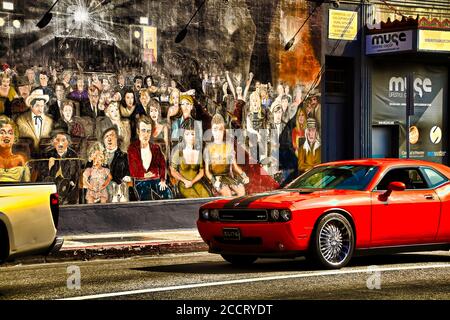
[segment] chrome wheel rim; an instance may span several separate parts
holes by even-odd
[[[323,258],[329,263],[333,265],[340,265],[348,256],[350,254],[352,243],[351,233],[348,227],[341,221],[337,219],[333,219],[328,221],[327,221],[321,229],[319,235],[319,244],[320,252]]]

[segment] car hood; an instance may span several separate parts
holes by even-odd
[[[287,208],[295,203],[306,200],[327,197],[332,197],[335,199],[339,199],[338,197],[350,196],[356,194],[361,194],[361,191],[347,190],[328,190],[306,189],[282,189],[273,191],[240,197],[236,197],[229,199],[221,199],[204,206],[211,207],[229,209],[263,208],[279,207],[283,207]]]

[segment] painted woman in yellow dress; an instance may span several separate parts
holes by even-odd
[[[249,183],[249,179],[236,162],[236,159],[233,144],[225,142],[225,122],[223,118],[220,114],[216,114],[212,119],[212,133],[214,141],[210,143],[205,147],[204,154],[206,175],[218,193],[223,196],[232,196],[232,190],[236,193],[237,196],[241,196],[245,195],[245,191],[244,184]],[[238,175],[238,177],[233,176],[235,171]]]
[[[0,117],[0,182],[30,182],[30,172],[29,168],[26,164],[26,159],[21,155],[13,154],[12,149],[15,140],[18,135],[16,134],[17,130],[14,121],[2,114]]]
[[[171,174],[175,179],[181,194],[184,198],[201,198],[210,197],[211,195],[201,180],[204,176],[204,169],[202,155],[202,150],[195,150],[196,139],[201,139],[201,137],[197,137],[195,131],[195,123],[192,118],[188,118],[181,124],[181,128],[183,131],[183,141],[176,146],[172,153],[170,169]]]

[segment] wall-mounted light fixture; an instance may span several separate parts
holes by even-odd
[[[51,11],[55,5],[60,1],[58,0],[56,0],[46,13],[44,14],[36,25],[37,27],[41,29],[47,26],[48,24],[51,20],[53,15],[52,15]]]
[[[309,0],[307,1],[314,2],[315,2],[315,5],[313,9],[307,17],[303,23],[291,39],[286,43],[285,48],[284,46],[285,51],[288,51],[293,45],[295,41],[295,39],[297,35],[301,30],[305,24],[306,24],[310,17],[314,14],[318,7],[320,7],[325,0]]]
[[[331,2],[334,8],[339,8],[340,5],[339,0],[331,0]]]
[[[199,6],[186,25],[177,35],[175,39],[175,43],[179,43],[183,41],[187,34],[187,29],[193,19],[197,14],[198,12],[202,7],[205,4],[206,0],[204,0]]]

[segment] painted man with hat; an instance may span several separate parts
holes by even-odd
[[[300,174],[309,170],[313,167],[321,162],[321,146],[317,124],[316,119],[312,118],[307,118],[307,126],[305,132],[306,140],[302,147],[299,151],[298,164]]]
[[[19,129],[19,134],[21,138],[25,137],[33,139],[33,149],[34,153],[39,153],[39,143],[42,138],[49,138],[51,134],[53,123],[52,118],[44,114],[45,107],[49,100],[49,96],[44,94],[43,89],[35,89],[27,99],[25,100],[26,104],[30,106],[30,111],[24,113],[19,116],[16,121]]]
[[[15,121],[19,115],[29,110],[29,106],[26,104],[26,100],[30,94],[31,90],[31,86],[29,83],[28,79],[24,76],[18,78],[16,84],[17,90],[18,88],[19,97],[16,97],[11,103],[11,109],[12,117]]]
[[[320,97],[321,95],[317,88],[311,91],[311,92],[308,96],[305,102],[305,111],[308,117],[314,118],[317,122],[317,126],[319,130],[320,128],[321,116],[321,110]]]
[[[48,169],[46,181],[55,182],[60,196],[60,204],[74,204],[78,203],[78,183],[80,176],[80,160],[77,160],[78,156],[76,152],[70,147],[71,141],[70,136],[61,128],[56,128],[52,133],[52,145],[46,156],[49,160],[48,165]]]

